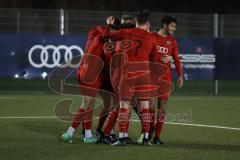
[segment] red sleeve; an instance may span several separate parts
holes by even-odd
[[[86,54],[90,54],[94,55],[98,57],[101,57],[103,52],[103,46],[104,44],[102,40],[101,35],[98,36],[93,39],[95,40],[93,40],[91,45],[88,49],[86,53]]]
[[[153,39],[153,45],[150,55],[150,61],[154,61],[154,55],[157,54],[157,40],[154,34]]]
[[[156,36],[154,36],[153,43],[153,49],[152,53],[156,54],[157,52],[157,40]]]
[[[111,25],[107,25],[107,27],[106,27],[104,32],[103,35],[105,37],[111,38],[112,39],[119,40],[119,41],[124,39],[124,37],[123,37],[125,34],[125,30],[121,29],[117,31],[113,32],[110,32]]]
[[[98,28],[93,28],[93,30],[92,28],[88,34],[87,43],[86,41],[85,48],[85,52],[87,52],[92,44],[92,42],[93,42],[95,37],[101,33],[96,29]]]
[[[182,75],[182,65],[180,61],[179,56],[178,46],[176,40],[174,40],[173,56],[175,66],[178,77],[181,77]]]

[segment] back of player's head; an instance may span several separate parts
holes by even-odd
[[[123,15],[121,19],[121,28],[135,28],[135,22],[134,18],[130,15]]]
[[[124,14],[123,16],[122,14],[121,21],[122,25],[124,23],[130,22],[134,22],[134,18],[130,15]]]
[[[161,26],[164,27],[164,25],[168,25],[167,26],[172,23],[176,23],[177,25],[177,19],[175,17],[171,16],[166,16],[162,18],[161,21]]]
[[[138,13],[136,17],[136,23],[139,25],[143,25],[147,23],[148,22],[150,22],[150,13],[147,11],[142,11]]]
[[[119,19],[115,18],[113,25],[110,27],[115,30],[119,30],[121,27],[121,23]]]

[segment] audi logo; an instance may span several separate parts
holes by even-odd
[[[164,53],[164,54],[168,53],[168,48],[159,46],[157,46],[157,52]]]
[[[75,68],[80,64],[71,64],[71,61],[74,56],[73,51],[81,56],[82,56],[84,52],[83,51],[81,47],[74,45],[70,46],[62,45],[57,46],[51,45],[45,45],[47,46],[39,45],[35,45],[29,50],[28,57],[29,61],[32,66],[36,68],[40,68],[45,67],[49,68],[60,67],[65,67],[69,66]],[[40,61],[41,62],[37,63],[33,60],[33,55],[35,54],[39,54]],[[61,64],[61,60],[63,55],[65,63]],[[52,62],[50,64],[49,60],[51,57]]]

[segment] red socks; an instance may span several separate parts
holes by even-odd
[[[107,118],[106,126],[104,131],[104,135],[108,136],[109,135],[111,134],[111,131],[114,127],[118,117],[118,112],[115,108],[114,110],[112,110],[109,114]]]
[[[71,126],[76,129],[79,125],[82,121],[83,123],[83,129],[90,130],[92,129],[92,123],[93,109],[91,108],[85,110],[82,108],[81,107],[75,116],[72,122]]]
[[[85,110],[81,108],[80,108],[76,115],[75,116],[72,122],[71,126],[75,129],[78,127],[81,122],[83,122],[84,118],[84,116]]]
[[[84,115],[84,129],[87,130],[91,130],[92,128],[92,123],[93,113],[93,109],[91,108],[89,108],[84,111],[86,111]]]
[[[109,115],[105,112],[103,112],[103,110],[99,113],[99,117],[97,129],[100,129],[101,130],[104,124],[104,123],[106,120],[108,116]]]
[[[119,109],[118,118],[119,132],[123,133],[127,133],[128,128],[127,125],[128,127],[129,117],[129,113],[127,108],[121,108]]]
[[[141,113],[141,117],[142,129],[142,133],[149,133],[150,125],[150,114],[149,109],[144,108]]]
[[[155,133],[155,137],[158,137],[159,139],[161,132],[164,122],[166,113],[164,112],[158,112],[158,115],[156,124]]]
[[[154,129],[155,127],[155,111],[150,111],[150,129]]]

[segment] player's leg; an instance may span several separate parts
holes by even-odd
[[[136,102],[134,97],[130,102],[130,106],[129,111],[130,109],[129,114],[129,118],[127,122],[127,127],[126,125],[127,130],[127,132],[130,126],[131,112],[131,108],[135,108],[132,106],[138,106],[135,104]],[[125,139],[124,137],[126,144],[133,144],[134,143],[132,139],[129,137],[128,133],[125,133]]]
[[[107,118],[106,125],[104,130],[104,134],[103,143],[107,144],[111,144],[117,141],[117,137],[115,135],[113,131],[118,117],[118,114],[119,108],[114,108],[109,114]],[[127,144],[131,144],[133,143],[132,139],[128,136],[128,133],[125,133],[125,140]],[[127,126],[127,130],[128,130],[130,121],[128,120]],[[130,119],[130,114],[129,117]]]
[[[94,83],[88,84],[84,84],[83,82],[83,86],[87,86],[82,89],[83,90],[83,94],[88,96],[84,96],[84,99],[82,104],[82,108],[86,109],[85,110],[83,125],[84,133],[84,143],[94,143],[98,140],[92,135],[92,128],[93,110],[95,102],[95,98],[99,90],[99,88],[101,88],[103,76],[104,75],[100,74],[96,81]]]
[[[149,143],[149,139],[150,123],[150,117],[149,102],[148,100],[141,100],[138,102],[139,106],[140,113],[142,128],[142,141],[137,143],[141,143],[145,145],[152,145]]]
[[[72,142],[72,138],[75,131],[82,122],[83,124],[84,128],[84,138],[83,138],[85,143],[91,143],[96,142],[96,140],[92,135],[91,128],[92,130],[92,122],[93,106],[95,102],[95,99],[91,97],[83,96],[83,102],[78,111],[74,117],[72,122],[66,133],[63,134],[62,137],[63,140],[68,142],[70,143]]]
[[[112,145],[122,145],[120,146],[126,145],[125,136],[128,131],[128,124],[130,112],[130,101],[120,101],[120,106],[118,115],[118,119],[119,133],[119,140],[115,143]]]
[[[91,84],[87,84],[83,82],[80,79],[82,78],[79,78],[79,80],[80,88],[82,94],[83,100],[79,110],[78,111],[75,115],[71,124],[66,133],[63,134],[62,137],[63,140],[71,143],[73,141],[71,140],[75,131],[81,123],[83,123],[84,137],[84,142],[87,143],[95,142],[96,140],[92,135],[91,128],[92,130],[92,123],[93,107],[95,102],[95,98],[94,98],[96,95],[98,90],[96,90],[100,87],[101,81],[100,77],[95,83]],[[79,74],[79,77],[82,75],[80,74]]]
[[[114,108],[108,115],[106,122],[106,125],[104,131],[104,137],[102,142],[106,144],[111,144],[115,142],[117,141],[115,140],[117,140],[115,135],[113,131],[115,125],[117,121],[119,108]]]
[[[137,106],[138,108],[137,103],[137,102],[135,97],[133,97],[130,102],[130,106],[129,110],[130,108],[129,119],[127,123],[127,127],[126,125],[128,131],[128,128],[129,130],[131,115],[131,108],[133,108],[133,109],[136,113],[137,114],[139,115],[138,112]],[[125,139],[124,137],[126,144],[133,144],[134,143],[132,139],[129,137],[128,133],[125,133]]]
[[[108,92],[100,92],[100,94],[103,99],[103,103],[104,105],[101,111],[99,116],[99,120],[97,128],[97,133],[102,133],[101,137],[100,139],[102,143],[106,143],[108,144],[113,143],[117,141],[117,136],[115,135],[113,130],[116,122],[119,108],[119,101],[115,94],[114,90],[111,83],[110,78],[108,74],[105,74],[104,81],[103,79],[104,84],[102,85],[102,89]],[[106,121],[106,125],[104,131],[105,132],[102,132],[102,128],[104,124],[105,120]],[[109,96],[109,92],[111,96]]]
[[[84,121],[83,120],[84,128],[84,143],[94,143],[98,140],[94,137],[93,136],[92,131],[92,127],[93,111],[93,107],[95,103],[95,98],[91,97],[85,97],[83,101],[83,108],[85,108]]]
[[[155,133],[153,140],[153,143],[156,144],[164,144],[164,142],[160,140],[160,137],[161,133],[164,123],[166,114],[165,111],[167,106],[167,102],[169,102],[165,99],[166,100],[160,99],[159,98],[158,105],[157,120],[156,122]]]
[[[113,101],[113,107],[112,105],[113,109],[109,109],[112,110],[110,111],[115,110],[115,114],[117,111],[117,115],[113,121],[111,128],[110,126],[111,129],[110,136],[112,144],[113,143],[117,141],[118,140],[118,136],[116,134],[114,130],[116,130],[113,128],[115,128],[117,120],[118,113],[120,105],[118,98],[116,101]],[[109,124],[106,124],[106,129],[108,125]]]
[[[157,105],[157,99],[155,98],[151,98],[149,102],[150,118],[150,122],[149,137],[149,141],[151,140],[154,133],[155,127],[155,109]],[[144,135],[143,137],[143,127],[142,125],[141,135],[138,139],[137,141],[140,145],[142,143]],[[141,117],[140,118],[141,120]]]
[[[125,140],[126,144],[133,144],[134,143],[133,140],[129,137],[128,133],[125,133]],[[127,125],[127,131],[129,129],[131,116],[131,112],[130,111],[129,118]]]
[[[155,113],[155,109],[158,103],[157,98],[151,98],[149,102],[150,106],[149,104],[150,108],[150,125],[149,136],[149,140],[151,140],[155,130],[155,116],[156,118]]]
[[[103,105],[100,112],[99,113],[99,117],[98,124],[96,129],[96,133],[98,137],[99,135],[99,138],[103,136],[102,128],[107,118],[111,108],[113,108],[112,105],[112,99],[110,95],[109,97],[109,94],[104,93],[100,93],[101,96],[103,101]]]
[[[96,131],[96,133],[99,135],[97,136],[101,135],[101,138],[104,138],[104,133],[102,132],[102,128],[110,112],[113,111],[107,122],[108,124],[106,128],[107,128],[107,134],[108,134],[108,131],[113,129],[112,125],[112,121],[115,125],[114,121],[115,117],[115,116],[112,115],[116,114],[116,110],[114,110],[112,109],[116,108],[119,106],[117,96],[114,94],[117,92],[115,92],[118,85],[116,86],[113,86],[113,84],[118,84],[119,79],[118,81],[119,76],[114,76],[115,75],[119,75],[119,73],[112,74],[114,75],[112,76],[109,75],[112,73],[109,73],[109,67],[106,65],[103,69],[102,73],[103,77],[102,83],[103,82],[101,89],[107,92],[99,92],[103,100],[103,106],[99,114],[99,119]],[[112,119],[114,120],[111,121],[111,118]],[[117,79],[115,78],[117,77]],[[115,87],[115,89],[113,88]],[[117,100],[117,104],[116,102]],[[116,83],[113,83],[114,82]]]

